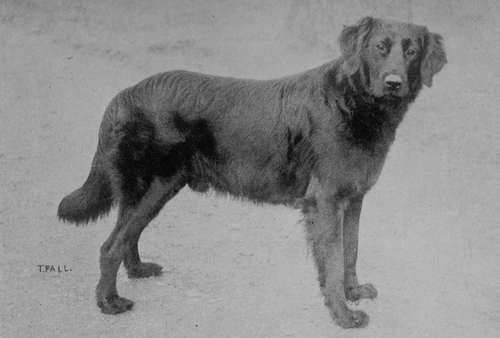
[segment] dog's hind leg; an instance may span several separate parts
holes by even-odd
[[[359,285],[357,278],[356,266],[358,249],[359,221],[363,197],[359,196],[351,199],[345,211],[344,217],[343,232],[345,275],[344,281],[345,293],[347,300],[352,301],[356,301],[362,298],[374,299],[377,295],[377,291],[371,283]]]
[[[161,275],[162,271],[162,266],[151,262],[142,262],[139,255],[138,246],[139,238],[147,224],[143,227],[136,230],[138,231],[131,232],[128,238],[128,246],[124,256],[124,264],[129,278],[144,278]],[[150,205],[152,214],[148,216],[151,221],[157,214],[168,200],[175,196],[180,189],[187,183],[180,177],[177,182],[176,180],[168,184],[165,184],[165,193],[161,198],[156,205]]]
[[[125,255],[124,260],[124,265],[127,270],[128,278],[145,278],[153,276],[158,276],[162,274],[162,266],[158,264],[150,262],[142,262],[139,255],[138,248],[138,244],[139,238],[141,233],[137,233],[130,241],[130,245]]]
[[[141,234],[145,227],[131,234],[128,243],[128,249],[125,253],[124,258],[124,264],[129,278],[144,278],[161,275],[162,271],[162,266],[151,262],[142,262],[139,255],[138,246],[138,242]],[[180,189],[185,185],[185,180],[181,177],[177,179],[173,179],[172,183],[167,183],[165,196],[163,196],[163,200],[160,200],[157,206],[152,206],[154,214],[150,215],[152,220],[168,200],[175,196]]]
[[[115,228],[109,237],[101,247],[100,265],[101,273],[100,279],[96,288],[96,296],[97,304],[103,313],[114,314],[120,313],[132,309],[133,302],[125,298],[119,296],[116,287],[116,280],[117,272],[122,260],[127,259],[128,269],[140,269],[144,267],[149,270],[148,265],[142,265],[138,256],[134,256],[134,248],[137,248],[137,242],[140,235],[143,230],[158,213],[166,202],[174,196],[186,183],[184,173],[180,172],[166,180],[161,180],[154,178],[146,192],[138,202],[131,204],[123,201],[121,205],[118,220]]]
[[[145,227],[145,226],[129,233],[128,247],[124,256],[124,264],[129,278],[144,278],[161,275],[162,271],[162,266],[151,262],[142,262],[139,255],[138,246],[138,242],[141,234]],[[161,200],[159,200],[157,205],[150,205],[152,214],[150,215],[150,219],[154,218],[168,200],[175,196],[180,189],[186,184],[182,177],[166,185],[165,189],[167,189]]]

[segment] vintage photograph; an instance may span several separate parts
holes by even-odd
[[[494,1],[328,0],[297,1],[157,0],[151,1],[5,0],[0,3],[0,69],[1,285],[1,337],[497,337],[500,333],[500,264],[499,229],[500,165],[499,116],[500,50],[498,46],[500,4]]]

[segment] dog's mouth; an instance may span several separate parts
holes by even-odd
[[[404,95],[399,94],[401,93],[391,92],[384,92],[384,93],[377,95],[373,95],[376,100],[379,101],[390,103],[396,103],[400,102],[404,99]]]
[[[404,98],[403,96],[397,95],[390,93],[388,93],[381,96],[375,97],[375,102],[384,106],[389,107],[397,107],[403,102]]]
[[[384,95],[383,98],[384,99],[390,102],[399,101],[400,101],[404,98],[402,97],[404,96],[393,93],[392,92]]]

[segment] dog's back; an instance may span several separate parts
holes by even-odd
[[[219,191],[261,202],[276,203],[292,203],[304,194],[314,162],[314,156],[310,139],[311,117],[302,115],[302,110],[315,107],[301,107],[300,102],[310,105],[312,95],[320,94],[315,88],[320,79],[308,73],[274,80],[262,81],[221,77],[185,71],[172,71],[152,76],[121,92],[112,101],[105,112],[101,127],[99,146],[87,181],[82,187],[63,199],[57,212],[60,218],[78,223],[85,223],[106,213],[115,201],[125,196],[136,200],[153,176],[168,177],[181,170],[188,176],[187,183],[194,191],[205,191],[210,187]],[[135,170],[141,173],[141,184],[133,184],[137,180]]]

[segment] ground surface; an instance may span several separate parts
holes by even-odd
[[[500,122],[498,89],[500,85],[499,25],[495,25],[500,9],[496,1],[414,1],[412,8],[397,1],[228,1],[219,0],[163,1],[31,1],[3,0],[0,4],[0,241],[1,337],[157,337],[498,337],[500,333],[500,264],[500,202]],[[145,232],[140,245],[144,258],[164,265],[164,276],[138,281],[129,280],[121,269],[117,284],[122,295],[137,301],[133,311],[119,316],[104,316],[94,303],[94,287],[98,277],[98,248],[111,230],[116,214],[81,229],[56,220],[56,207],[62,196],[81,185],[86,176],[96,144],[99,122],[107,102],[118,91],[155,72],[178,68],[242,77],[267,78],[296,72],[322,63],[338,55],[336,38],[343,24],[352,23],[365,14],[403,19],[425,24],[444,36],[450,63],[436,78],[434,88],[424,90],[401,127],[379,182],[366,199],[361,222],[359,273],[361,281],[370,281],[378,287],[379,298],[354,307],[366,310],[372,319],[367,329],[344,331],[333,325],[322,303],[311,258],[306,247],[299,213],[283,208],[251,205],[221,197],[205,197],[185,190],[167,206]],[[38,264],[67,266],[68,272],[39,272]]]

